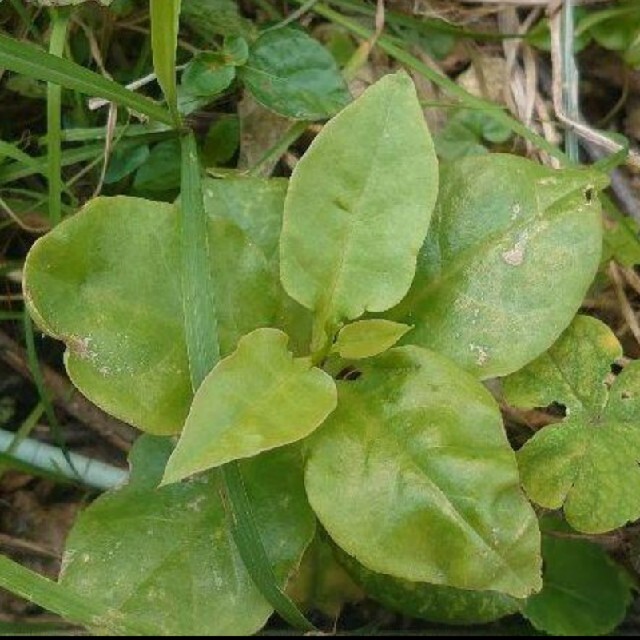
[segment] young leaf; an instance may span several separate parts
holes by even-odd
[[[151,35],[154,69],[175,123],[179,125],[180,119],[177,108],[176,65],[176,55],[181,5],[181,0],[150,0]]]
[[[518,612],[522,606],[521,602],[509,596],[493,591],[473,591],[433,584],[410,582],[370,571],[346,554],[340,553],[339,559],[353,577],[365,590],[367,595],[379,602],[385,607],[412,618],[418,618],[441,624],[461,625],[484,624]]]
[[[287,117],[303,120],[316,120],[329,118],[348,104],[351,99],[346,83],[330,53],[318,42],[302,31],[292,28],[282,28],[265,32],[252,46],[246,66],[239,69],[240,76],[255,99],[270,110]]]
[[[372,357],[389,349],[404,335],[411,330],[409,326],[382,319],[370,319],[353,322],[342,328],[333,347],[333,351],[337,352],[342,357],[348,359],[356,359]]]
[[[93,620],[91,630],[98,633],[109,628],[110,618],[150,630],[149,635],[188,635],[201,636],[249,635],[259,630],[273,611],[252,582],[234,544],[221,496],[218,476],[209,474],[195,482],[157,489],[163,466],[172,447],[167,440],[147,437],[137,443],[132,453],[133,474],[129,485],[97,500],[81,515],[68,539],[61,584],[90,600],[108,606],[109,618]],[[246,487],[274,571],[282,586],[299,562],[315,531],[315,521],[304,497],[300,452],[290,448],[244,462],[242,468]]]
[[[521,598],[540,588],[539,532],[535,515],[520,490],[515,457],[506,438],[497,405],[482,385],[442,356],[416,347],[401,347],[361,364],[359,379],[339,383],[339,407],[310,441],[305,483],[310,502],[327,532],[341,548],[369,569],[406,580],[444,585],[465,589],[498,591]]]
[[[295,359],[287,349],[288,336],[277,329],[258,329],[240,340],[236,351],[217,365],[205,380],[196,394],[180,440],[168,463],[162,484],[173,483],[199,472],[242,458],[252,457],[262,452],[295,442],[307,436],[320,425],[336,406],[336,390],[334,381],[321,370],[311,366],[309,359]]]
[[[507,374],[517,370],[546,350],[572,320],[598,268],[601,250],[602,224],[596,190],[604,185],[606,179],[598,172],[579,169],[552,170],[524,159],[508,155],[491,154],[466,158],[446,167],[441,174],[441,188],[432,226],[418,261],[418,271],[411,291],[399,307],[387,316],[414,325],[410,342],[441,352],[481,379]]]
[[[527,601],[522,614],[539,630],[554,636],[585,636],[608,635],[624,620],[627,608],[631,601],[631,581],[626,572],[612,561],[601,546],[585,540],[558,537],[546,533],[543,537],[542,548],[544,562],[543,587],[541,592],[532,596]]]
[[[427,230],[437,192],[438,179],[435,152],[412,81],[405,73],[386,76],[325,126],[294,171],[286,200],[281,246],[281,274],[284,287],[293,298],[317,314],[321,328],[331,334],[342,321],[358,318],[366,311],[384,311],[400,301],[407,291],[414,276],[417,253]]]
[[[75,385],[94,402],[116,416],[148,432],[160,434],[180,432],[192,400],[183,325],[181,270],[177,211],[171,205],[132,198],[119,197],[94,200],[34,245],[25,265],[25,296],[38,324],[51,335],[68,343],[67,369]],[[284,197],[284,181],[247,180],[205,181],[204,194],[212,259],[212,279],[215,289],[219,336],[223,356],[234,350],[240,337],[262,325],[279,325],[284,295],[278,284],[277,238],[280,228]]]
[[[513,405],[527,408],[547,405],[554,401],[567,406],[567,418],[559,424],[550,425],[537,432],[518,453],[522,482],[529,497],[542,506],[552,509],[563,507],[567,521],[574,528],[587,533],[599,533],[615,529],[640,517],[640,493],[636,490],[640,479],[640,426],[640,362],[629,364],[608,390],[605,384],[612,362],[623,354],[620,345],[608,327],[594,318],[579,316],[551,349],[522,370],[506,379],[503,387],[506,400]]]

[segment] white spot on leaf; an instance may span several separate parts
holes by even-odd
[[[511,266],[520,266],[524,260],[525,250],[528,239],[528,234],[523,233],[512,248],[502,253],[502,257],[505,263]]]
[[[484,366],[489,359],[489,355],[488,351],[485,347],[478,345],[474,344],[470,344],[469,349],[476,354],[476,364],[479,366]]]

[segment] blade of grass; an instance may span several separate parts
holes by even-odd
[[[176,127],[180,126],[181,119],[178,111],[176,77],[176,55],[178,39],[179,21],[181,6],[181,0],[151,0],[150,5],[152,52],[153,58],[154,70],[165,97]]]
[[[116,619],[117,613],[108,610],[82,595],[77,594],[62,586],[24,567],[7,557],[0,555],[0,587],[63,617],[68,620],[90,628],[106,631],[110,635],[131,635],[135,636],[154,635],[152,631],[142,626],[129,624],[125,619]]]
[[[578,85],[579,81],[578,71],[575,60],[574,50],[575,42],[574,38],[575,28],[573,0],[565,0],[562,7],[561,22],[561,34],[562,42],[561,55],[564,81],[562,85],[563,99],[563,106],[567,115],[574,120],[581,120]],[[565,133],[565,152],[572,162],[579,162],[579,139],[577,133],[572,128],[568,128]]]
[[[52,226],[58,225],[62,218],[61,198],[62,194],[61,126],[62,85],[49,82],[47,86],[47,135],[49,140],[48,157],[49,216]],[[49,53],[59,58],[63,56],[70,15],[70,11],[66,9],[50,8],[51,20],[51,32],[49,48]]]
[[[200,170],[194,133],[188,133],[181,137],[182,168],[181,187],[181,220],[183,291],[186,338],[193,390],[197,390],[206,376],[220,358],[218,342],[217,321],[211,281],[208,238],[202,191]]]
[[[147,116],[153,120],[173,126],[174,120],[170,112],[147,97],[139,95],[104,77],[69,60],[52,55],[29,43],[21,42],[0,33],[0,67],[42,81],[55,83],[84,94],[103,98]]]
[[[532,131],[519,121],[508,114],[501,106],[477,97],[469,93],[448,77],[437,72],[386,36],[381,36],[375,44],[397,61],[427,78],[450,95],[460,100],[464,106],[483,110],[495,120],[557,159],[563,164],[567,164],[569,160],[563,152],[544,138]],[[355,21],[332,9],[325,4],[320,3],[313,6],[312,11],[341,26],[360,38],[369,39],[374,35],[373,31]],[[297,4],[303,4],[305,0],[292,0]]]
[[[36,160],[13,144],[0,140],[0,157],[4,156],[12,159],[19,163],[29,167],[38,167]],[[35,173],[39,170],[36,168]]]
[[[220,359],[217,335],[217,322],[211,284],[209,249],[207,241],[206,217],[202,196],[201,173],[194,134],[190,131],[181,137],[182,164],[181,209],[181,223],[185,328],[192,385],[194,391],[198,389],[206,376]],[[264,597],[287,622],[300,630],[313,631],[313,627],[279,586],[257,528],[238,464],[233,463],[223,466],[222,473],[234,540],[251,578]]]

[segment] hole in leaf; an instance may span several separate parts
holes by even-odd
[[[595,195],[595,190],[594,188],[589,186],[585,189],[584,194],[585,199],[588,204],[590,204],[594,201]]]
[[[567,411],[566,406],[562,404],[557,402],[553,402],[547,407],[546,411],[553,416],[561,418],[565,418],[567,415]]]
[[[623,368],[622,366],[614,362],[611,366],[611,371],[614,375],[618,375],[622,372]]]
[[[620,396],[622,400],[632,399],[632,395],[630,392],[626,391],[622,391]]]
[[[346,367],[338,374],[337,379],[347,381],[354,381],[362,376],[362,372],[358,370],[353,367],[349,366],[350,367]]]

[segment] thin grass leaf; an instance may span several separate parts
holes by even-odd
[[[49,82],[47,88],[47,133],[49,141],[48,156],[49,215],[53,227],[62,220],[62,179],[61,172],[62,168],[61,129],[62,86],[58,84]],[[68,11],[51,8],[51,31],[49,53],[54,56],[61,58],[63,55],[70,15]]]
[[[148,98],[137,94],[108,79],[73,62],[47,53],[32,44],[18,41],[0,33],[0,67],[42,81],[55,83],[84,94],[103,98],[147,116],[153,120],[173,126],[174,120],[168,111]]]
[[[217,324],[209,268],[210,261],[209,250],[206,240],[206,220],[202,194],[201,175],[194,134],[190,132],[181,138],[182,165],[181,188],[181,226],[183,269],[183,286],[186,338],[193,391],[198,389],[207,375],[220,359],[217,331]],[[315,630],[278,584],[257,528],[238,463],[230,463],[221,468],[231,517],[233,537],[250,576],[265,598],[282,617],[293,626],[301,630],[310,631]]]
[[[470,94],[448,77],[434,70],[386,36],[382,36],[376,41],[376,45],[397,61],[427,78],[450,95],[460,100],[466,107],[483,109],[493,118],[510,129],[516,134],[522,137],[559,160],[566,165],[569,161],[566,155],[558,148],[514,118],[509,115],[499,106]],[[343,27],[358,37],[369,40],[375,35],[371,30],[335,11],[326,5],[320,3],[313,6],[312,11]],[[293,0],[298,4],[303,4],[305,0]]]
[[[26,568],[4,556],[0,556],[0,587],[61,616],[73,622],[89,627],[104,629],[113,635],[137,636],[154,634],[141,626],[128,624],[126,621],[113,619],[107,610],[82,596],[74,593],[63,587]]]
[[[176,56],[181,5],[181,0],[151,0],[150,5],[151,29],[151,36],[154,70],[164,94],[175,124],[179,126],[181,120],[178,110],[178,105],[176,79]]]

